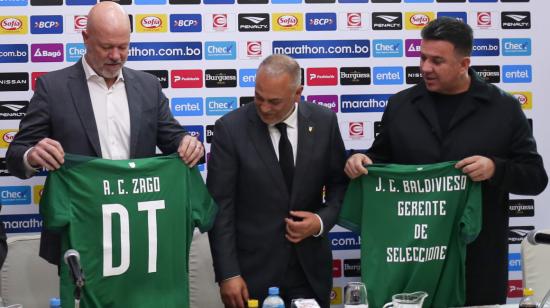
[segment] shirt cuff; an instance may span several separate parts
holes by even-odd
[[[319,219],[320,225],[320,230],[318,234],[314,234],[313,237],[318,237],[322,235],[324,230],[323,222],[321,218],[318,214],[313,214]]]
[[[34,147],[31,147],[27,150],[26,150],[23,156],[23,164],[25,168],[25,174],[28,178],[29,177],[33,175],[37,172],[38,172],[38,168],[36,168],[32,167],[28,161],[28,155],[30,152]]]

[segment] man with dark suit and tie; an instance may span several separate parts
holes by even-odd
[[[159,81],[155,76],[123,67],[128,55],[130,39],[130,24],[128,16],[121,6],[113,2],[100,2],[91,9],[88,15],[87,29],[82,34],[86,50],[85,56],[75,65],[43,75],[37,81],[36,90],[30,102],[26,116],[21,120],[19,131],[10,145],[6,155],[8,169],[14,175],[23,179],[33,176],[37,168],[58,169],[64,162],[64,152],[113,159],[140,158],[154,156],[157,145],[164,154],[178,152],[183,161],[191,167],[195,165],[203,155],[203,146],[197,139],[186,133],[171,114],[167,99],[162,92]],[[58,264],[60,257],[59,235],[43,230],[41,240],[40,255],[51,263]]]
[[[347,184],[343,169],[345,162],[345,150],[339,129],[336,115],[328,108],[300,101],[302,91],[300,67],[296,61],[284,55],[271,55],[261,63],[256,73],[255,101],[228,114],[216,121],[208,168],[207,187],[220,208],[213,228],[209,233],[215,272],[222,299],[226,307],[244,307],[248,297],[261,300],[267,296],[268,286],[278,286],[288,308],[292,298],[315,298],[322,307],[329,307],[332,284],[332,255],[327,234],[336,221]]]

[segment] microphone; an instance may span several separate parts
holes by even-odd
[[[527,236],[527,240],[531,245],[546,244],[550,245],[550,234],[544,233],[540,231],[532,230]]]
[[[73,249],[70,249],[65,252],[64,257],[65,262],[68,266],[75,285],[79,288],[84,287],[85,277],[79,262],[80,257],[79,252]]]

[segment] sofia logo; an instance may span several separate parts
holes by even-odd
[[[0,25],[4,30],[11,31],[17,30],[21,29],[23,25],[22,21],[16,18],[10,17],[11,18],[6,18],[1,21]]]
[[[87,26],[87,16],[85,15],[78,15],[74,16],[74,29],[77,30],[85,30]]]
[[[352,137],[362,137],[364,134],[364,123],[362,122],[350,122],[349,125],[349,135]]]
[[[282,27],[292,27],[297,25],[298,24],[298,20],[295,16],[289,15],[282,15],[284,16],[280,16],[277,20],[278,25],[279,25]]]
[[[213,27],[216,29],[227,29],[228,25],[227,14],[213,14]]]
[[[524,105],[528,103],[528,99],[526,95],[520,93],[516,93],[512,95],[519,101],[521,105]]]
[[[361,27],[361,13],[347,13],[347,23],[348,27]]]
[[[148,17],[144,17],[141,21],[141,25],[145,28],[149,28],[150,29],[154,28],[158,28],[162,26],[162,20],[159,18],[155,16],[146,16]]]
[[[411,24],[415,25],[416,26],[424,26],[429,23],[430,20],[428,16],[424,14],[415,14],[411,16],[410,19]]]
[[[489,12],[478,12],[477,15],[477,25],[480,26],[491,26],[491,13]]]
[[[4,142],[9,143],[11,143],[13,140],[16,134],[16,132],[14,131],[9,131],[5,133],[3,137]]]
[[[247,44],[247,55],[250,56],[261,56],[262,54],[262,46],[261,41],[248,41]]]

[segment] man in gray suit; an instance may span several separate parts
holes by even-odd
[[[157,145],[164,154],[178,152],[183,161],[191,167],[195,165],[203,155],[203,146],[196,138],[186,134],[170,112],[167,99],[163,94],[158,80],[155,76],[123,67],[128,55],[130,36],[129,18],[120,5],[113,2],[100,2],[91,9],[88,16],[87,30],[82,32],[86,53],[80,61],[71,67],[49,73],[38,79],[35,92],[30,102],[26,116],[21,120],[19,132],[10,145],[6,155],[8,169],[14,175],[23,179],[33,176],[37,168],[58,169],[64,162],[64,152],[114,159],[140,158],[154,156]],[[60,257],[59,236],[54,233],[43,231],[41,240],[40,255],[51,263],[58,264]]]
[[[332,255],[327,234],[336,222],[347,183],[343,170],[345,162],[345,150],[335,113],[324,107],[300,101],[302,90],[300,68],[296,61],[284,55],[272,55],[261,63],[256,76],[255,101],[228,114],[216,121],[208,168],[207,187],[220,208],[213,228],[209,233],[216,277],[224,304],[228,307],[244,307],[248,297],[263,300],[270,286],[278,286],[288,308],[292,298],[314,298],[324,307],[329,307],[332,284]],[[323,187],[325,192],[323,203]]]

